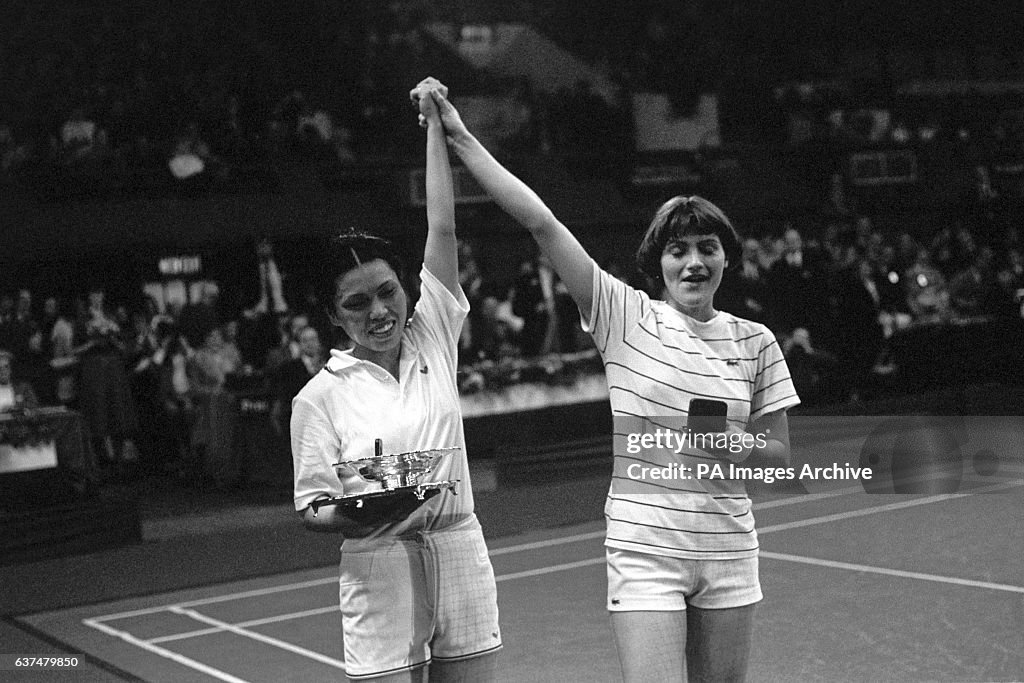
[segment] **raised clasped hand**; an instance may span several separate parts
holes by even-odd
[[[448,88],[435,78],[427,78],[422,81],[410,93],[410,98],[420,110],[419,121],[421,126],[426,127],[435,114],[443,125],[447,139],[452,142],[458,137],[468,133],[456,109],[448,99]]]
[[[410,92],[410,101],[419,109],[418,119],[419,125],[425,128],[431,118],[438,115],[438,106],[433,93],[438,92],[443,100],[448,95],[448,88],[435,78],[429,77],[419,82]]]

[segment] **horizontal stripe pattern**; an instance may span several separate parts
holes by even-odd
[[[698,464],[719,464],[727,470],[727,461],[693,448],[626,450],[627,440],[643,421],[649,429],[686,423],[690,401],[695,398],[725,401],[730,425],[745,428],[751,419],[799,404],[781,349],[768,327],[721,311],[709,322],[696,321],[595,267],[592,309],[587,324],[604,361],[612,411],[616,421],[614,472],[605,508],[608,546],[643,552],[701,559],[727,559],[753,556],[758,547],[750,501],[742,481],[691,477]],[[641,468],[674,468],[675,478],[636,477]]]

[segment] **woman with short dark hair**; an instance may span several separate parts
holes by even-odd
[[[473,176],[502,208],[529,230],[573,297],[604,361],[615,427],[613,477],[605,509],[607,524],[608,608],[625,681],[740,681],[745,675],[750,647],[754,604],[762,598],[758,576],[758,543],[743,479],[686,476],[650,481],[635,473],[674,466],[683,473],[717,465],[726,473],[729,465],[753,457],[772,464],[785,464],[789,455],[787,408],[799,403],[775,336],[764,326],[715,309],[714,298],[726,270],[740,264],[740,241],[728,218],[712,203],[700,197],[677,196],[661,205],[642,240],[637,255],[638,266],[656,283],[656,298],[632,287],[599,268],[575,237],[532,190],[501,166],[467,130],[441,84],[433,80],[427,90],[439,108],[448,141]],[[639,451],[631,448],[632,430],[646,424],[696,426],[698,416],[712,438],[674,450]]]

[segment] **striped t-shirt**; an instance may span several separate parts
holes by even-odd
[[[614,472],[605,508],[607,523],[606,546],[646,553],[698,559],[731,559],[755,556],[758,546],[750,502],[741,479],[677,478],[653,480],[634,476],[643,467],[688,467],[692,474],[698,464],[720,464],[727,474],[729,461],[698,449],[682,447],[668,450],[627,449],[627,434],[621,433],[643,423],[673,427],[686,419],[691,398],[722,400],[728,405],[728,422],[744,429],[751,419],[799,404],[783,354],[771,331],[764,325],[721,312],[707,322],[697,321],[631,287],[595,266],[592,311],[586,325],[603,357],[616,431],[614,442]]]

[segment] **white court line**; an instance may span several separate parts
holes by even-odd
[[[91,618],[92,621],[101,622],[143,616],[169,610],[174,607],[192,607],[267,595],[282,592],[330,584],[337,582],[337,575],[323,578],[288,584],[282,584],[264,588],[225,594],[178,603],[174,603],[103,615]],[[547,540],[517,544],[489,550],[489,556],[496,556],[577,542],[604,538],[606,531],[602,530],[552,538]],[[803,502],[850,494],[862,491],[862,487],[848,487],[837,491],[814,494],[801,494],[791,497],[754,505],[756,509],[798,504]]]
[[[95,620],[87,619],[83,623],[100,631],[154,654],[200,672],[227,683],[249,683],[245,680],[237,677],[198,661],[133,636],[129,633],[115,629]]]
[[[277,585],[264,588],[225,594],[178,603],[174,603],[109,614],[91,618],[90,620],[96,622],[110,621],[148,615],[170,610],[177,607],[194,607],[255,597],[261,597],[266,595],[336,583],[338,579],[335,575],[328,577],[301,582]],[[489,556],[495,556],[582,541],[604,538],[605,530],[598,531],[559,537],[543,541],[526,543],[489,550]]]
[[[344,662],[323,654],[294,645],[290,643],[255,632],[247,630],[236,625],[209,617],[193,610],[181,608],[173,608],[171,611],[235,634],[256,640],[314,660],[345,671]]]
[[[905,501],[850,511],[768,526],[757,530],[758,535],[830,522],[837,521],[883,512],[897,510],[947,500],[969,497],[979,494],[992,492],[1024,485],[1024,480],[1015,480],[1007,482],[981,487],[970,492],[960,493],[941,494]]]
[[[169,610],[176,607],[190,607],[229,601],[251,597],[259,597],[275,593],[318,586],[337,582],[337,575],[314,580],[280,585],[240,592],[219,595],[213,597],[177,603],[168,604],[93,617],[91,620],[97,622],[115,620],[147,615]]]
[[[851,486],[830,491],[815,493],[794,493],[789,496],[770,501],[758,502],[753,504],[754,511],[806,502],[844,496],[865,491],[862,486]]]
[[[606,558],[602,556],[598,558],[592,558],[584,560],[545,567],[496,576],[496,582],[500,582],[522,578],[537,576],[546,574],[589,566],[597,564],[602,564],[606,562]]]
[[[584,560],[506,574],[495,576],[496,583],[590,566],[605,563],[606,559],[601,557]],[[328,607],[318,608],[299,612],[283,614],[232,624],[236,627],[244,628],[338,612],[337,604]],[[147,643],[164,643],[215,634],[225,629],[218,627],[185,632],[149,639]],[[179,610],[170,610],[181,613]]]
[[[115,620],[157,613],[177,607],[192,607],[254,597],[334,583],[338,577],[330,576],[325,578],[220,595],[212,597],[92,617],[89,621],[96,622]],[[997,490],[1022,485],[1024,481],[1014,480],[964,493],[946,494],[886,505],[802,520],[759,528],[758,535],[886,511]],[[513,545],[490,550],[489,555],[495,556],[588,540],[603,538],[605,531],[596,531]],[[801,495],[769,502],[754,506],[760,509],[801,503],[805,501],[851,494],[863,490],[859,487],[848,487],[832,492]],[[531,576],[546,572],[544,567],[539,570],[531,570]]]
[[[941,494],[902,502],[876,506],[859,510],[816,517],[789,523],[771,525],[758,530],[758,535],[824,523],[927,504],[935,502],[972,496],[976,493],[985,493],[1024,485],[1024,480],[1016,480],[980,488],[974,491],[965,493]],[[528,570],[496,577],[496,581],[505,581],[520,578],[536,576],[595,564],[606,561],[602,557]],[[604,532],[592,532],[562,538],[562,542],[602,537]],[[559,539],[550,540],[510,547],[520,549],[529,549],[557,544]],[[862,489],[850,487],[847,492],[858,491]],[[823,497],[831,497],[837,494],[817,494]]]
[[[242,624],[231,624],[208,617],[185,607],[215,603],[336,582],[335,576],[322,579],[247,591],[171,605],[82,620],[86,624],[132,644],[225,681],[246,683],[241,679],[160,647],[154,643],[187,638],[226,630],[276,646],[344,670],[343,662],[243,628]],[[167,610],[184,615],[211,625],[215,628],[174,635],[146,641],[105,625],[100,621]],[[759,534],[769,533],[948,500],[1024,485],[1024,479],[983,487],[967,493],[942,494],[863,509],[770,526],[759,530]],[[1013,586],[851,564],[775,553],[761,552],[766,557],[864,571],[992,589],[1024,592],[1024,588]],[[605,563],[604,556],[497,576],[496,581],[500,582],[537,576]],[[603,530],[505,547],[491,551],[490,555],[503,554],[604,537]],[[833,492],[798,496],[791,499],[772,501],[772,506],[798,503],[807,500],[834,497],[860,491],[860,487],[849,487]],[[248,626],[282,621],[317,614],[332,612],[337,608],[331,607],[243,622]]]
[[[511,553],[537,549],[588,540],[603,539],[605,535],[605,530],[558,537],[546,540],[519,544],[489,550],[489,556],[497,556]],[[851,486],[827,492],[800,494],[761,503],[754,503],[752,507],[756,510],[799,504],[806,502],[848,495],[865,491],[861,486]]]
[[[598,564],[602,564],[606,561],[604,557],[599,557],[575,562],[567,563],[507,574],[497,575],[495,578],[496,582],[501,582],[579,568]],[[312,609],[300,612],[282,614],[264,618],[234,623],[233,627],[246,628],[262,625],[338,612],[337,604],[332,606]],[[173,634],[150,639],[144,642],[153,643],[162,643],[193,638],[221,632],[225,629],[217,625],[216,627]],[[173,607],[168,610],[178,613],[184,613],[184,611]],[[190,617],[199,613],[189,613]]]
[[[825,567],[856,571],[951,584],[959,586],[972,587],[1024,594],[1024,587],[1004,584],[915,572],[865,565],[834,561],[775,552],[760,551],[759,556],[767,558],[788,561]]]
[[[563,536],[541,541],[518,544],[489,550],[489,555],[493,557],[510,553],[538,549],[547,547],[564,545],[569,543],[604,538],[605,534],[605,529],[597,531],[583,533],[567,536]]]
[[[784,524],[772,525],[758,530],[759,535],[868,515],[970,496],[973,493],[942,494],[847,512],[821,516]],[[496,582],[501,582],[550,574],[604,563],[607,559],[603,556],[573,562],[554,565],[496,576]],[[240,627],[290,620],[316,614],[328,613],[336,609],[334,606],[290,614],[284,614],[257,620],[235,624]],[[564,542],[592,539],[603,536],[603,532],[592,532],[565,537],[507,547],[521,550],[545,547],[556,544],[560,539]],[[164,642],[211,634],[211,628],[203,630],[176,634],[155,639],[149,642]],[[1024,479],[992,485],[977,491],[986,492],[1024,485]],[[761,551],[761,556],[770,557],[780,555]]]
[[[316,608],[299,612],[283,614],[235,623],[234,625],[243,628],[265,625],[285,621],[304,618],[326,614],[338,613],[339,609],[337,605],[326,607]],[[168,642],[217,633],[224,629],[217,627],[153,638],[146,641],[152,643],[159,643]]]

